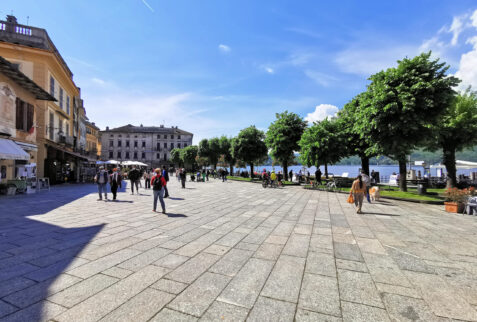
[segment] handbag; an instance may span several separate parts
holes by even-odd
[[[350,194],[347,200],[347,202],[351,204],[354,203],[354,198],[352,194]]]

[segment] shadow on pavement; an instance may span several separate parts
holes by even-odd
[[[60,310],[60,306],[50,303],[48,308],[43,300],[48,297],[50,288],[61,275],[61,283],[71,285],[80,281],[77,277],[62,274],[72,263],[75,258],[102,229],[104,224],[89,226],[68,228],[54,225],[47,222],[51,215],[43,220],[42,216],[87,195],[92,194],[97,198],[97,186],[93,184],[67,184],[59,186],[53,186],[51,190],[29,195],[21,195],[0,198],[0,302],[2,306],[0,310],[0,319],[24,321],[38,321],[53,318],[45,315],[45,311]],[[69,214],[66,210],[58,215],[60,220]],[[74,264],[79,265],[81,261]]]
[[[384,213],[376,212],[363,211],[363,214],[367,215],[371,215],[386,216],[399,216],[401,215],[395,214],[388,214]]]
[[[187,215],[181,214],[170,213],[166,213],[167,216],[170,217],[188,217]]]
[[[168,197],[168,199],[173,200],[186,200],[184,198],[180,198]]]

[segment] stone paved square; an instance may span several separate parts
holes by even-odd
[[[187,188],[182,190],[174,176],[168,186],[171,198],[165,199],[168,215],[152,212],[152,190],[140,189],[140,195],[130,195],[128,190],[120,192],[117,202],[97,201],[96,185],[72,185],[55,186],[49,192],[0,198],[0,321],[246,321],[477,321],[477,217],[447,213],[439,206],[383,200],[374,204],[364,203],[365,215],[357,215],[344,194],[305,190],[299,186],[265,190],[259,184],[214,180],[205,183],[187,182]]]

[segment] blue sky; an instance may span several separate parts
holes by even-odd
[[[289,1],[226,1],[104,0],[100,1],[28,0],[2,0],[0,15],[13,13],[21,23],[32,25],[45,28],[73,72],[75,82],[82,90],[88,117],[102,128],[131,124],[178,126],[195,134],[194,142],[202,138],[223,135],[235,136],[240,129],[253,124],[265,131],[277,112],[288,110],[316,121],[334,113],[355,95],[364,90],[370,74],[394,65],[397,59],[414,56],[423,51],[431,50],[452,66],[450,71],[463,79],[465,85],[477,86],[477,1],[471,1]]]

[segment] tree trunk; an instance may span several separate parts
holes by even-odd
[[[250,176],[251,174],[251,178],[255,177],[254,176],[254,173],[253,168],[254,170],[253,163],[250,163],[251,172]]]
[[[407,168],[406,167],[406,159],[405,157],[398,159],[399,167],[399,175],[400,173],[399,180],[399,187],[401,191],[407,191],[407,184],[406,179],[407,171],[406,173]]]
[[[447,174],[446,177],[446,187],[448,188],[452,188],[456,187],[457,182],[456,173],[456,163],[455,148],[454,148],[447,146],[448,147],[443,147],[443,162],[446,167]]]
[[[324,165],[325,167],[325,176],[327,180],[328,178],[328,166],[326,161]]]
[[[233,172],[233,165],[229,165],[230,175],[233,176],[234,175]]]
[[[282,166],[283,168],[285,181],[288,181],[288,163],[286,162],[284,162]]]
[[[369,176],[369,157],[361,157],[361,165],[362,169],[365,173],[366,174]]]

